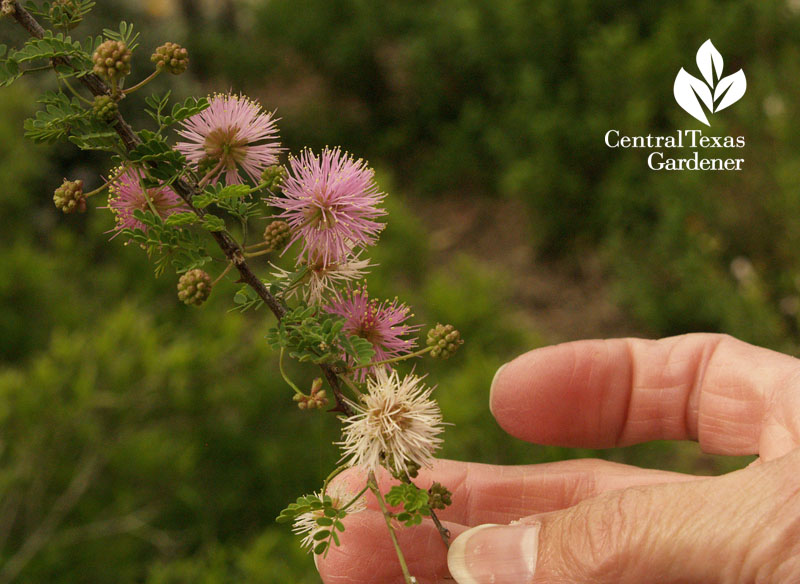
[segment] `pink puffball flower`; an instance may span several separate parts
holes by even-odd
[[[342,330],[351,335],[356,335],[370,341],[375,351],[373,362],[381,361],[410,353],[415,348],[416,338],[405,338],[420,328],[404,323],[410,316],[409,308],[397,300],[379,302],[378,300],[369,298],[366,287],[362,286],[344,293],[339,292],[325,308],[328,313],[339,315],[346,319]],[[380,367],[359,369],[361,381],[365,378],[369,369],[380,369]]]
[[[255,183],[259,184],[261,174],[266,167],[276,164],[282,148],[277,140],[278,131],[271,113],[263,112],[259,104],[243,96],[228,94],[219,94],[209,98],[210,105],[206,109],[183,121],[178,134],[187,141],[177,143],[176,147],[202,174],[211,173],[211,182],[216,183],[225,174],[226,185],[243,183],[239,168]]]
[[[114,230],[118,233],[124,229],[137,229],[147,232],[147,225],[135,218],[134,211],[155,211],[162,220],[177,212],[187,212],[191,210],[181,198],[169,186],[160,186],[145,189],[142,184],[144,176],[141,170],[132,167],[125,169],[117,169],[116,176],[109,184],[110,195],[108,201],[108,207],[114,215],[116,224]]]
[[[346,263],[353,250],[374,243],[385,225],[374,220],[386,212],[378,206],[385,196],[378,188],[374,180],[374,173],[363,160],[355,160],[338,148],[332,149],[325,148],[319,157],[306,148],[297,158],[291,158],[289,171],[283,183],[283,197],[273,196],[268,199],[268,204],[283,210],[278,216],[288,222],[294,234],[290,244],[300,239],[303,246],[298,256],[297,264],[321,261],[322,265]]]

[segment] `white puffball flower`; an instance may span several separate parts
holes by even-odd
[[[292,529],[295,534],[304,536],[300,545],[311,551],[318,542],[313,537],[322,529],[331,529],[318,526],[317,520],[325,515],[322,509],[303,513],[295,518]],[[331,503],[334,508],[341,509],[347,505],[356,494],[351,492],[342,483],[336,483],[327,489],[326,495],[331,498]],[[361,496],[346,509],[348,515],[357,513],[366,509],[365,497]],[[325,501],[322,493],[313,493],[318,500]]]
[[[433,453],[442,443],[443,422],[439,405],[430,397],[433,388],[427,388],[420,377],[410,374],[401,379],[396,371],[380,368],[367,381],[367,390],[358,403],[347,401],[356,413],[343,420],[343,441],[339,443],[343,452],[342,460],[353,466],[362,466],[371,471],[376,471],[384,464],[397,474],[408,472],[408,462],[424,467],[431,467]]]

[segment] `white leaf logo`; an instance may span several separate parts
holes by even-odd
[[[714,113],[726,108],[736,102],[744,95],[747,85],[745,75],[741,69],[735,73],[722,78],[723,66],[723,58],[709,38],[698,50],[696,56],[696,63],[705,81],[691,75],[685,69],[681,68],[676,77],[673,90],[676,101],[685,111],[706,125],[710,125],[706,112]]]
[[[710,87],[714,87],[714,79],[720,79],[723,67],[723,60],[722,56],[713,45],[709,38],[698,50],[696,56],[696,63],[703,76]],[[712,74],[716,72],[716,77]]]

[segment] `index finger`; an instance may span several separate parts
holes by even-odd
[[[800,443],[799,361],[792,357],[744,343],[726,335],[690,334],[653,341],[636,339],[578,341],[535,350],[514,359],[499,370],[492,385],[490,407],[499,424],[512,435],[536,443],[595,448],[619,446],[659,439],[697,439],[704,451],[722,454],[760,454],[767,459],[782,455]]]

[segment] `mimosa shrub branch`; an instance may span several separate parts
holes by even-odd
[[[448,358],[462,342],[454,326],[438,324],[427,332],[426,348],[415,350],[421,325],[411,323],[411,309],[398,299],[384,300],[370,296],[365,276],[373,266],[366,254],[385,227],[384,197],[368,164],[337,148],[304,149],[294,157],[280,145],[277,117],[243,94],[226,93],[171,103],[169,93],[144,99],[154,128],[135,130],[122,117],[126,96],[142,89],[160,73],[181,74],[191,65],[187,49],[168,41],[152,53],[153,70],[140,74],[131,68],[133,53],[139,49],[138,33],[127,23],[81,42],[66,36],[94,6],[90,0],[57,0],[25,3],[2,0],[0,14],[14,18],[32,37],[19,48],[0,47],[0,87],[10,85],[22,76],[49,70],[57,76],[59,90],[46,92],[39,100],[44,108],[24,124],[26,136],[38,143],[69,141],[82,150],[108,152],[112,160],[102,187],[84,194],[82,181],[65,179],[53,194],[54,205],[64,213],[87,212],[89,198],[107,192],[106,210],[114,214],[113,240],[137,244],[153,261],[157,277],[173,270],[178,277],[177,297],[189,306],[201,306],[219,289],[230,286],[235,307],[242,311],[266,305],[277,320],[265,339],[280,355],[277,365],[298,408],[309,411],[328,406],[328,388],[342,421],[341,448],[343,466],[331,473],[320,491],[300,498],[281,513],[279,522],[292,522],[304,545],[316,554],[326,554],[339,543],[346,516],[364,509],[363,495],[370,490],[378,499],[406,581],[413,582],[394,530],[431,519],[448,545],[449,535],[435,514],[450,503],[451,493],[437,483],[426,492],[412,482],[421,468],[429,467],[442,441],[443,416],[422,373],[403,375],[393,367],[399,362],[423,357]],[[319,367],[323,374],[305,391],[287,376],[284,356]],[[350,493],[332,478],[350,465],[363,468],[368,476],[358,492]],[[399,482],[383,493],[375,476],[386,470]],[[259,276],[248,259],[268,256],[268,265]],[[269,219],[266,229],[250,229],[251,221]],[[227,275],[234,268],[239,276],[236,286]],[[141,79],[126,88],[129,76]],[[214,276],[206,270],[222,265]]]

